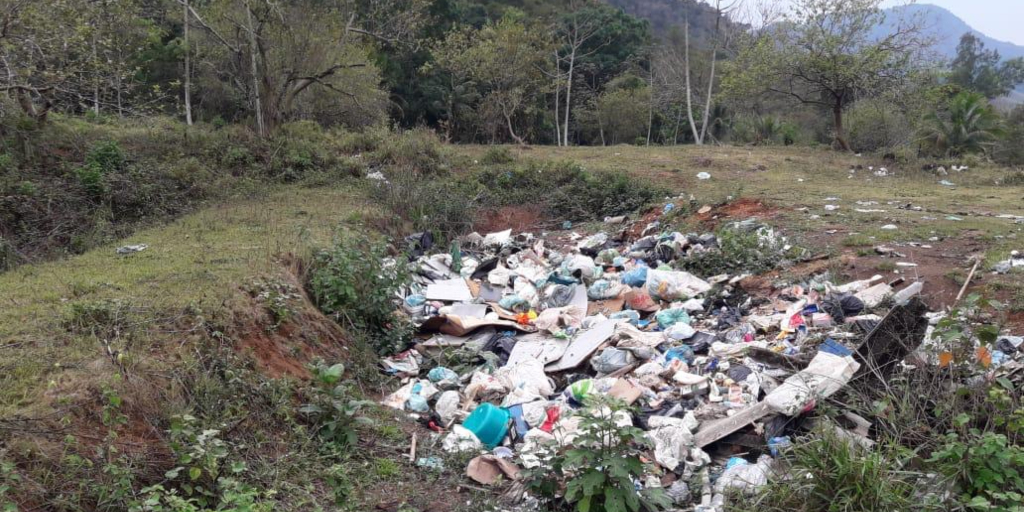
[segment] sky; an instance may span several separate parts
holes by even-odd
[[[945,8],[959,17],[976,30],[995,39],[1012,42],[1019,45],[1024,45],[1024,0],[924,0],[917,3],[924,4],[934,4]]]
[[[934,4],[945,8],[962,19],[970,26],[986,35],[999,40],[1007,41],[1024,46],[1024,0],[917,0],[917,4]],[[908,0],[886,0],[885,6],[905,4]]]

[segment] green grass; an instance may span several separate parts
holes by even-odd
[[[301,254],[308,246],[327,244],[341,223],[355,211],[368,209],[359,195],[344,187],[312,189],[281,185],[254,199],[236,201],[189,215],[168,225],[140,231],[122,242],[105,245],[70,259],[20,267],[0,275],[0,335],[5,355],[0,367],[0,415],[5,416],[16,410],[32,409],[44,402],[43,395],[49,388],[54,395],[68,390],[80,378],[99,369],[113,370],[99,338],[86,331],[67,329],[67,322],[75,309],[114,300],[130,305],[131,340],[123,340],[129,361],[157,366],[174,363],[170,353],[200,333],[190,332],[197,318],[222,318],[228,313],[223,306],[239,296],[239,287],[256,276],[281,270],[276,256],[291,252]],[[116,256],[115,247],[126,244],[148,244],[148,250],[129,256]]]

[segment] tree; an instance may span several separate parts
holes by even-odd
[[[370,2],[359,0],[298,0],[290,2],[278,2],[267,0],[212,0],[201,14],[193,4],[188,10],[209,41],[221,50],[210,54],[208,63],[220,80],[234,88],[247,98],[258,131],[263,135],[287,120],[317,115],[308,106],[311,102],[322,106],[322,97],[331,97],[334,102],[346,104],[338,111],[358,111],[365,115],[368,110],[384,109],[379,73],[371,60],[367,39],[398,43],[417,30],[421,21],[425,0],[386,0]]]
[[[794,0],[794,19],[765,31],[754,43],[743,49],[731,65],[725,86],[733,97],[762,92],[785,96],[801,104],[817,106],[830,112],[833,118],[834,146],[849,152],[843,121],[843,111],[860,97],[873,95],[901,85],[914,69],[919,54],[929,43],[921,34],[921,24],[915,19],[898,19],[889,33],[879,37],[874,33],[886,15],[878,8],[882,0]]]
[[[140,4],[133,0],[103,0],[91,2],[72,2],[61,0],[0,0],[0,90],[13,96],[24,114],[38,123],[45,123],[50,111],[56,108],[76,112],[88,103],[97,114],[105,104],[112,106],[120,113],[125,109],[124,94],[134,85],[131,79],[139,69],[136,58],[151,41],[154,29],[140,14]]]
[[[965,91],[954,97],[950,102],[945,112],[934,112],[928,116],[922,139],[937,153],[950,157],[955,157],[970,153],[984,152],[995,143],[1002,133],[999,116],[983,95],[975,92]]]
[[[961,37],[957,50],[957,54],[952,64],[949,78],[950,82],[979,93],[990,99],[1006,95],[1019,84],[1024,83],[1024,58],[1018,58],[1001,62],[1001,57],[997,50],[986,50],[983,42],[973,34],[968,32]]]
[[[526,140],[516,127],[521,116],[532,108],[543,96],[544,70],[550,50],[549,43],[541,32],[532,29],[522,22],[515,13],[507,14],[500,20],[486,25],[478,31],[468,28],[454,31],[436,46],[433,53],[434,64],[453,78],[453,87],[471,80],[477,84],[482,95],[479,112],[493,135],[497,133],[500,125],[516,143],[525,144]]]
[[[567,69],[564,75],[556,72],[555,102],[556,131],[559,120],[559,100],[561,87],[558,83],[564,76],[565,84],[565,110],[563,127],[560,131],[558,145],[569,146],[569,124],[572,105],[573,80],[576,62],[578,57],[585,57],[598,51],[607,41],[601,42],[596,46],[591,48],[586,54],[581,54],[581,48],[600,31],[599,19],[589,0],[570,0],[569,6],[570,12],[562,17],[556,35],[562,48],[555,50],[556,69],[560,70],[562,63],[566,63]]]

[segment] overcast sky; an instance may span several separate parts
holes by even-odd
[[[945,8],[953,13],[977,30],[995,39],[1012,42],[1024,46],[1024,0],[917,0],[918,4],[934,4]],[[908,0],[887,0],[886,6],[906,4]]]

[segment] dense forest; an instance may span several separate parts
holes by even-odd
[[[88,2],[4,0],[3,5],[2,56],[7,72],[2,74],[4,131],[21,133],[46,120],[51,112],[104,116],[172,115],[188,123],[246,124],[262,136],[295,119],[354,129],[387,123],[402,129],[426,125],[454,142],[586,145],[712,142],[834,144],[845,149],[921,151],[919,131],[937,127],[928,119],[955,117],[953,97],[966,90],[994,99],[1022,80],[1021,60],[1004,61],[969,34],[952,64],[924,57],[928,42],[914,19],[888,20],[868,2],[814,0],[787,18],[768,9],[740,9],[737,2],[563,0],[559,1],[361,0],[272,2],[252,0],[108,0]],[[806,42],[807,52],[788,53],[771,50],[796,41]],[[833,9],[846,18],[846,25],[823,25]],[[1004,160],[1015,158],[1011,143],[998,151]],[[879,38],[872,35],[883,21],[892,33]],[[1019,137],[1020,127],[1011,123],[1011,135]]]

